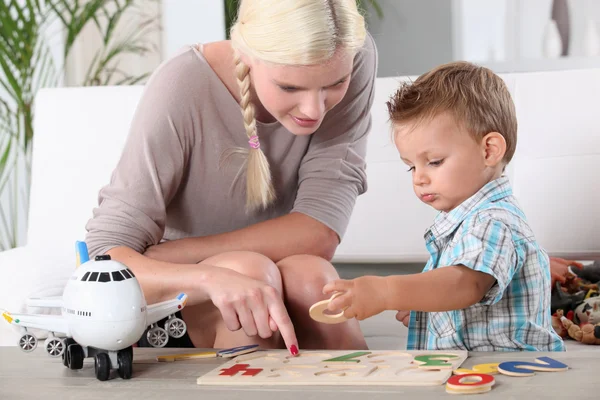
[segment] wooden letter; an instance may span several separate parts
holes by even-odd
[[[500,363],[498,367],[498,371],[503,374],[516,377],[525,376],[531,376],[535,374],[535,371],[552,372],[563,371],[568,369],[567,365],[548,357],[541,357],[536,359],[534,363],[521,361],[512,361]]]
[[[423,355],[415,356],[414,359],[419,365],[419,368],[424,369],[447,369],[452,368],[452,364],[447,362],[450,360],[460,358],[456,355],[440,354],[431,354],[429,355]]]
[[[229,358],[244,354],[253,352],[257,350],[259,346],[257,345],[245,345],[247,346],[243,346],[227,349],[221,350],[217,352],[217,356],[226,358],[230,357]]]
[[[237,364],[233,366],[225,369],[221,369],[221,373],[218,375],[225,376],[235,376],[238,372],[243,372],[242,376],[255,376],[264,370],[261,368],[248,368],[250,364]]]
[[[446,384],[446,392],[454,394],[467,394],[482,393],[490,391],[495,382],[495,380],[493,376],[486,374],[466,374],[464,375],[455,375],[449,378]]]
[[[492,375],[498,373],[498,367],[499,363],[489,363],[485,364],[479,364],[472,367],[472,370],[468,369],[464,369],[460,368],[452,372],[456,375],[473,374],[481,373],[479,374],[488,374]]]
[[[371,354],[371,352],[354,352],[356,353],[352,353],[334,358],[323,360],[323,362],[353,362],[358,363],[361,361],[355,358],[361,357],[365,355]]]

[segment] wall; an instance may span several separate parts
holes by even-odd
[[[600,67],[600,53],[594,57],[584,57],[583,44],[587,26],[590,21],[600,24],[600,2],[591,0],[567,0],[570,24],[569,47],[568,57],[546,59],[542,53],[545,29],[552,15],[553,0],[452,0],[446,1],[424,0],[419,1],[401,0],[380,0],[385,15],[383,20],[379,20],[375,14],[368,18],[369,28],[379,48],[380,59],[379,76],[418,75],[437,65],[455,60],[467,60],[487,66],[500,73],[529,71],[574,69]]]
[[[167,58],[183,46],[195,43],[216,41],[225,39],[225,22],[223,0],[162,0],[163,42],[163,59]]]
[[[374,12],[367,19],[370,32],[373,36],[377,45],[379,53],[379,76],[383,77],[419,74],[439,64],[450,61],[453,57],[452,36],[452,1],[424,0],[379,0],[385,16],[381,21]]]

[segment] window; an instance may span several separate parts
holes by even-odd
[[[135,276],[131,270],[129,269],[127,269],[127,270],[133,278],[134,276],[135,278]]]
[[[101,274],[100,272],[99,280],[97,281],[102,282],[109,282],[111,281],[110,274],[107,272],[102,272]]]
[[[127,269],[123,269],[125,270],[121,270],[121,273],[126,277],[124,278],[128,279],[132,278],[132,276]]]
[[[88,281],[92,282],[93,280],[93,282],[97,281],[98,275],[100,273],[96,272],[92,272],[90,277]]]
[[[82,281],[87,281],[88,278],[90,274],[89,270],[88,272],[85,273],[81,280]]]
[[[113,271],[112,274],[112,280],[115,281],[121,281],[125,279],[122,274],[118,271]]]

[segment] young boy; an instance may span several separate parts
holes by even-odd
[[[413,83],[404,83],[387,104],[393,125],[395,143],[401,158],[412,175],[414,192],[420,199],[440,212],[425,235],[426,246],[431,256],[421,274],[384,277],[365,276],[352,280],[339,280],[324,286],[324,293],[343,292],[328,305],[331,311],[343,309],[346,317],[362,320],[386,310],[413,310],[398,312],[397,318],[409,326],[408,350],[463,349],[473,351],[564,351],[564,344],[551,326],[549,257],[537,242],[503,172],[515,152],[517,133],[517,124],[514,105],[503,80],[487,69],[463,61],[441,66],[422,76]]]

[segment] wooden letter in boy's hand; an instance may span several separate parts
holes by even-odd
[[[344,309],[344,316],[349,319],[354,318],[358,320],[362,320],[382,312],[389,309],[387,303],[388,295],[387,284],[384,277],[370,276],[365,276],[350,280],[337,280],[326,285],[322,291],[326,294],[336,292],[343,292],[329,303],[328,310],[332,311]]]

